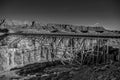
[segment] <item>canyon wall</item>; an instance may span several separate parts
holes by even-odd
[[[86,51],[90,52],[95,51],[95,46],[103,47],[104,46],[111,46],[120,49],[120,40],[118,39],[111,39],[103,38],[105,39],[93,38],[85,38],[81,37],[77,38],[73,37],[63,37],[61,36],[57,37],[45,36],[41,35],[37,36],[33,36],[15,35],[11,35],[4,37],[0,42],[0,71],[5,71],[15,67],[22,66],[32,63],[39,62],[51,61],[58,60],[58,59],[62,61],[67,60],[69,61],[75,59],[79,52],[81,55],[82,56]],[[95,54],[93,53],[89,53],[90,55]],[[104,50],[100,50],[103,52],[104,52]],[[107,54],[108,52],[106,51],[105,53]],[[103,48],[106,49],[108,48]]]

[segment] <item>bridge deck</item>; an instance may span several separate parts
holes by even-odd
[[[82,33],[84,34],[76,33],[10,33],[7,35],[20,35],[31,36],[29,35],[38,36],[43,35],[50,36],[54,36],[52,37],[57,36],[70,37],[86,37],[90,38],[88,37],[93,38],[120,38],[120,34],[94,34]]]

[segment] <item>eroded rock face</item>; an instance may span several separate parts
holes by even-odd
[[[11,69],[11,68],[25,65],[32,63],[39,62],[43,62],[57,60],[71,60],[75,58],[79,51],[81,54],[85,54],[85,51],[94,51],[95,47],[95,46],[99,45],[99,47],[110,44],[109,45],[111,46],[113,44],[116,46],[120,44],[120,40],[118,39],[114,40],[110,39],[99,39],[79,38],[61,37],[57,37],[39,36],[31,36],[11,35],[6,37],[1,41],[0,52],[0,71],[3,71]],[[4,41],[4,45],[2,45],[3,43]],[[110,42],[112,41],[113,43]],[[117,48],[119,48],[118,46]]]

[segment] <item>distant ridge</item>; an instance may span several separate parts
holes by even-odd
[[[102,35],[107,34],[114,34],[112,35],[118,34],[118,32],[116,33],[115,31],[111,31],[106,29],[102,26],[87,26],[79,25],[81,26],[76,25],[66,24],[57,24],[53,23],[43,24],[37,21],[25,21],[13,20],[1,19],[0,22],[0,32],[1,34],[2,32],[3,34],[5,30],[4,29],[6,29],[10,30],[6,32],[5,33],[60,33],[65,34],[63,33],[68,34],[74,34],[72,33],[77,34],[86,34],[84,35],[90,34],[88,35],[92,34],[96,34],[94,35],[101,34],[101,35],[104,34]]]

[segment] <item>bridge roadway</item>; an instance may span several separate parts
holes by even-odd
[[[9,34],[5,34],[1,36],[14,35],[18,35],[31,36],[39,36],[43,35],[55,37],[56,36],[69,37],[79,37],[92,38],[120,38],[120,34],[104,33],[95,34],[87,33],[81,33],[83,34],[77,33],[7,33]]]

